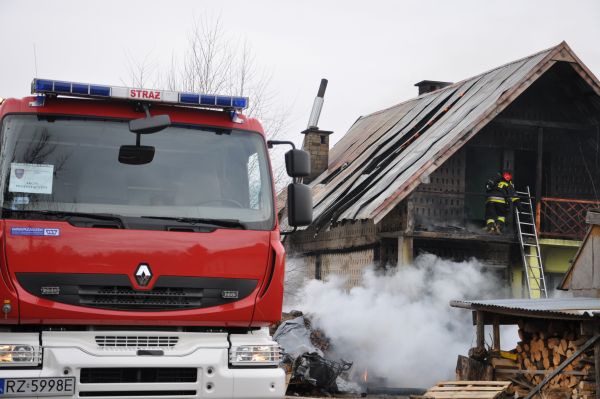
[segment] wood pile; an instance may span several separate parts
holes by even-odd
[[[591,336],[577,336],[574,332],[566,330],[561,333],[555,333],[550,336],[545,332],[539,332],[527,333],[520,329],[519,334],[521,341],[510,355],[492,358],[491,362],[497,379],[509,380],[514,382],[506,393],[526,396],[530,389],[539,384],[542,380],[562,363],[573,355]],[[595,398],[595,377],[593,347],[591,347],[576,358],[557,375],[551,379],[542,390],[543,397],[564,398],[575,398],[588,399]]]

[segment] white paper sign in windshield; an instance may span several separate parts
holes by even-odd
[[[30,193],[41,194],[52,194],[53,174],[54,165],[15,163],[11,163],[11,168],[9,184],[9,191],[12,192]]]

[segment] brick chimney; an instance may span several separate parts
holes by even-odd
[[[329,136],[334,132],[321,130],[316,127],[310,127],[302,132],[305,136],[303,142],[302,148],[310,154],[311,174],[307,177],[303,177],[303,183],[307,184],[311,182],[328,168],[329,140]]]
[[[419,95],[441,89],[450,85],[454,83],[450,82],[436,81],[426,80],[422,80],[414,85],[418,87],[419,91],[418,93]]]
[[[333,132],[320,130],[317,126],[324,100],[324,96],[328,81],[322,78],[317,95],[314,101],[308,124],[307,129],[301,132],[305,136],[303,142],[302,149],[306,151],[310,154],[311,170],[311,174],[307,177],[303,177],[303,183],[307,184],[311,182],[328,168],[329,136]]]

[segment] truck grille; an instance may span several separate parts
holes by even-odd
[[[203,289],[157,288],[150,291],[137,291],[128,287],[112,286],[80,286],[78,291],[80,304],[85,306],[100,307],[107,307],[113,309],[132,309],[162,310],[171,308],[175,309],[196,308],[202,307]]]
[[[106,309],[140,311],[162,311],[203,308],[228,304],[242,299],[251,294],[258,284],[258,280],[254,279],[221,278],[186,276],[158,276],[152,290],[135,290],[131,285],[130,278],[124,274],[49,273],[28,273],[16,273],[19,284],[31,294],[52,301],[82,306]]]
[[[81,384],[102,384],[125,383],[192,383],[197,381],[197,368],[81,368],[80,381]]]
[[[168,348],[173,347],[178,343],[180,337],[174,336],[96,336],[95,338],[96,344],[100,347],[111,347],[134,348],[159,348],[164,347]]]

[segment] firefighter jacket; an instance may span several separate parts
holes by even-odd
[[[507,181],[500,176],[493,180],[489,180],[486,186],[487,202],[499,203],[508,205],[510,201],[514,203],[520,199],[516,195],[515,189],[512,181]]]

